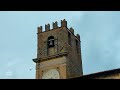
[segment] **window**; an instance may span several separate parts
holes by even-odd
[[[54,38],[55,37],[52,36],[48,37],[48,48],[54,47]]]

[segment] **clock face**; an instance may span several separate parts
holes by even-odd
[[[60,77],[59,72],[55,69],[51,69],[47,71],[48,72],[43,73],[42,79],[59,79]]]

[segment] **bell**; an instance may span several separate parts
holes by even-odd
[[[52,39],[50,42],[50,46],[53,45]]]

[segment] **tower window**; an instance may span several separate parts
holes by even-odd
[[[48,37],[48,48],[54,47],[54,38],[55,37],[52,36]]]
[[[71,47],[71,35],[69,31],[68,33],[68,42]]]

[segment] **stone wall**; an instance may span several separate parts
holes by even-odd
[[[73,77],[77,77],[83,75],[82,66],[81,51],[80,42],[80,38],[78,38],[74,35],[74,31],[72,29],[72,33],[68,28],[67,32],[68,30],[68,34],[69,32],[71,36],[71,44],[70,46],[68,42],[67,45],[68,50],[67,63],[67,77],[69,78]],[[76,47],[76,39],[78,42],[78,47]],[[78,49],[78,53],[77,51]]]
[[[72,28],[68,29],[67,26],[67,22],[64,18],[64,20],[61,20],[61,25],[62,26],[58,27],[57,22],[53,22],[53,27],[54,28],[50,29],[50,24],[46,24],[45,26],[45,30],[44,32],[42,26],[38,27],[38,34],[37,32],[38,38],[38,42],[37,46],[38,44],[37,53],[37,58],[39,59],[40,63],[38,62],[36,65],[36,78],[41,78],[42,73],[43,69],[47,69],[48,67],[47,65],[50,65],[49,68],[52,67],[52,68],[57,66],[58,67],[60,68],[60,72],[62,76],[62,78],[78,77],[79,76],[83,75],[82,66],[81,51],[80,40],[80,36],[79,34],[75,35],[74,34],[74,29]],[[41,58],[50,57],[52,55],[56,55],[60,53],[63,53],[66,52],[68,53],[66,57],[66,62],[63,64],[55,64],[56,61],[60,62],[59,61],[60,59],[56,57],[55,61],[54,59],[44,61],[40,61],[43,59]],[[54,37],[54,41],[55,45],[53,48],[49,49],[48,48],[47,44],[48,40],[48,36],[49,37],[52,36]],[[70,34],[71,40],[71,45],[69,45],[69,38],[68,33]],[[76,41],[78,42],[78,46],[76,48]],[[50,63],[51,62],[55,65],[51,65]],[[43,68],[41,68],[41,65],[45,67]],[[46,66],[45,64],[46,63]]]
[[[66,46],[67,37],[66,33],[67,35],[67,31],[65,29],[67,28],[63,27],[58,27],[60,28],[57,28],[53,30],[46,31],[44,32],[38,33],[38,58],[42,58],[48,56],[48,55],[47,51],[48,52],[47,48],[48,50],[47,45],[47,40],[49,36],[54,36],[55,40],[55,48],[54,49],[55,53],[54,54],[60,53],[65,51],[65,46],[66,48],[65,44]]]

